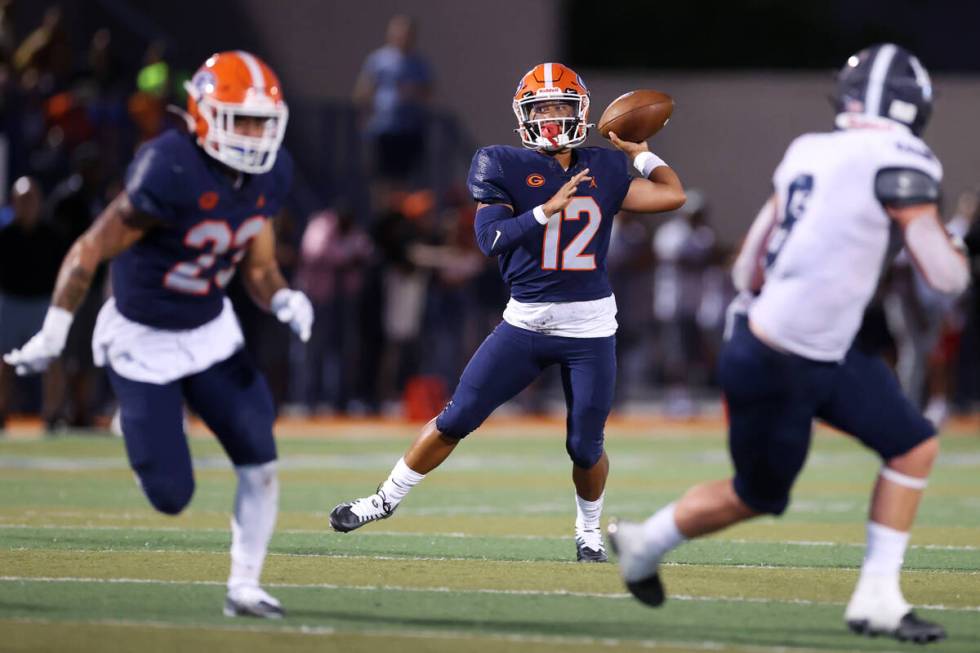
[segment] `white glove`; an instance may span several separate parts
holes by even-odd
[[[47,312],[41,331],[34,335],[25,345],[4,355],[3,360],[9,365],[14,366],[17,374],[21,376],[42,372],[48,367],[51,362],[59,356],[64,347],[73,318],[73,313],[59,307],[51,306]]]
[[[283,288],[276,292],[271,299],[270,308],[279,321],[288,324],[294,333],[299,337],[302,342],[306,342],[310,339],[314,316],[312,304],[305,294],[299,291]]]

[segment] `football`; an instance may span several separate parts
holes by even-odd
[[[634,90],[621,95],[610,103],[601,116],[598,123],[598,129],[603,138],[609,138],[608,133],[613,130],[620,139],[632,142],[642,142],[654,135],[667,124],[672,114],[674,104],[670,95],[654,90]]]

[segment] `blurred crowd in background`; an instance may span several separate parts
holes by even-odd
[[[251,352],[267,376],[280,408],[306,414],[398,414],[426,420],[442,407],[470,355],[498,321],[508,295],[495,265],[475,247],[472,225],[475,207],[464,189],[465,168],[449,170],[435,180],[426,162],[433,147],[429,118],[438,71],[415,51],[416,27],[406,16],[395,16],[386,27],[383,45],[369,55],[350,94],[365,162],[362,172],[370,203],[337,200],[309,213],[286,209],[277,222],[280,265],[292,284],[308,294],[317,312],[312,341],[301,345],[280,323],[256,307],[234,283],[230,289]],[[138,144],[168,129],[183,128],[183,118],[167,106],[185,106],[181,82],[191,73],[170,63],[165,45],[151,42],[137,61],[117,56],[109,29],[95,31],[80,52],[57,6],[47,11],[41,24],[28,34],[15,34],[8,14],[9,2],[0,2],[0,263],[0,350],[21,346],[41,325],[63,253],[122,188],[126,166]],[[669,216],[617,215],[607,261],[620,310],[618,401],[651,405],[675,417],[693,416],[719,398],[714,381],[715,358],[722,342],[726,308],[733,295],[727,267],[738,244],[721,242],[711,223],[731,217],[710,202],[710,189],[689,188],[686,206]],[[906,256],[899,256],[867,316],[859,342],[892,360],[905,390],[937,423],[953,412],[975,410],[980,391],[980,298],[974,289],[961,299],[939,296],[928,289]],[[64,357],[43,379],[18,379],[0,362],[0,430],[8,414],[38,413],[49,429],[102,425],[114,408],[104,375],[92,365],[90,338],[98,308],[110,291],[104,269],[74,322]],[[544,411],[561,398],[557,376],[545,376],[517,399],[521,410]],[[976,193],[966,193],[949,209],[951,230],[963,236],[978,230]]]

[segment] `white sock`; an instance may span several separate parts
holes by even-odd
[[[643,523],[643,531],[648,553],[659,561],[664,555],[684,542],[687,538],[681,534],[676,524],[675,517],[675,511],[676,503],[671,503],[661,509]]]
[[[385,498],[393,507],[398,505],[408,492],[424,478],[426,474],[420,474],[409,468],[403,457],[395,465],[386,481],[382,485],[380,489]]]
[[[228,581],[228,588],[246,585],[257,587],[270,539],[273,533],[277,516],[279,489],[275,461],[259,465],[237,466],[238,483],[232,520],[231,572]]]
[[[903,561],[909,538],[909,532],[902,532],[874,522],[869,521],[867,525],[867,547],[861,570],[862,575],[898,577]]]
[[[582,498],[576,494],[576,508],[577,512],[575,524],[576,533],[589,530],[598,530],[600,527],[600,521],[604,500],[604,492],[596,501],[589,501]]]

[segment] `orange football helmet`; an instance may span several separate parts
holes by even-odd
[[[521,78],[514,96],[513,108],[518,124],[516,131],[520,136],[524,147],[537,150],[556,151],[577,146],[584,142],[591,124],[587,123],[589,108],[589,91],[580,76],[567,66],[559,63],[543,63],[534,67]],[[535,106],[557,102],[570,104],[572,110],[569,117],[535,117]]]
[[[288,118],[288,108],[284,100],[279,80],[269,66],[257,57],[244,51],[228,51],[214,54],[206,60],[185,86],[188,96],[188,111],[193,121],[198,144],[211,156],[232,168],[246,173],[257,174],[269,171],[274,164],[283,139]],[[246,135],[235,130],[235,120],[240,117],[264,119],[264,128],[261,136]]]

